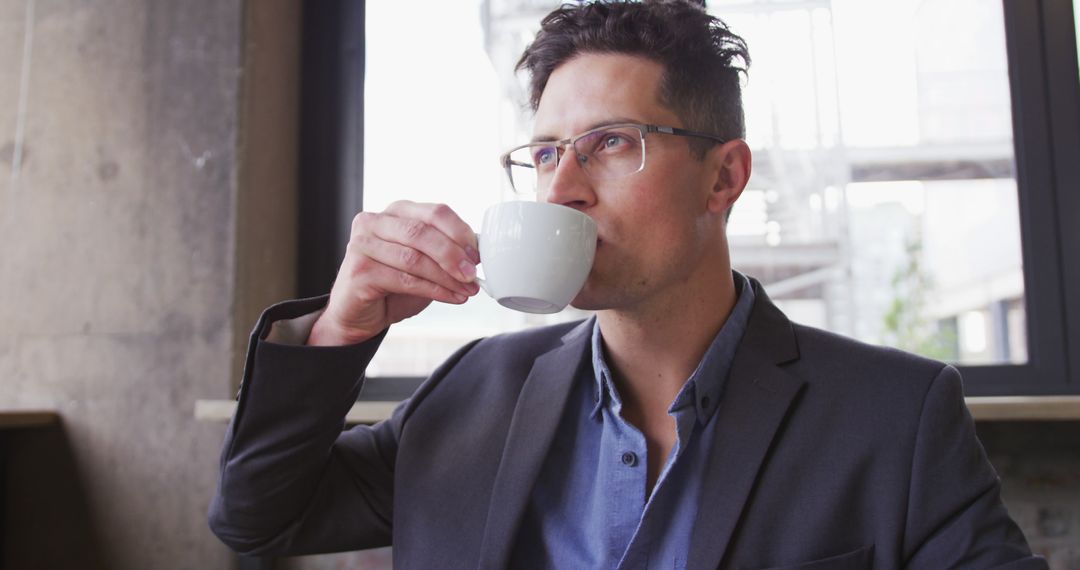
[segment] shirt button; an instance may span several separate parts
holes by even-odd
[[[701,405],[702,409],[708,409],[710,403],[710,399],[708,396],[704,396],[701,401]]]
[[[630,452],[626,452],[622,454],[621,460],[624,465],[632,467],[637,464],[637,457],[634,453]]]

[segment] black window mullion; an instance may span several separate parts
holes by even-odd
[[[1063,298],[1054,175],[1046,74],[1046,50],[1040,0],[1003,0],[1012,105],[1015,158],[1024,274],[1028,351],[1028,363],[1023,365],[960,366],[965,378],[965,390],[968,395],[1045,394],[1066,392],[1068,387],[1065,367],[1064,322],[1061,312]]]
[[[303,18],[300,153],[298,264],[297,288],[301,297],[328,293],[344,253],[353,217],[362,207],[363,168],[364,2],[360,0],[321,0],[303,4]]]
[[[1068,382],[1072,392],[1080,392],[1080,72],[1078,68],[1073,0],[1043,0],[1042,8],[1047,58],[1048,115],[1052,118],[1050,124],[1056,183],[1056,197],[1063,284],[1063,310],[1066,321],[1066,345]]]

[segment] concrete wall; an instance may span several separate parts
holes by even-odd
[[[1047,558],[1052,570],[1080,570],[1080,422],[996,422],[977,424],[978,434],[1002,480],[1004,501],[1012,516],[1023,529],[1033,550]]]
[[[237,354],[260,306],[290,295],[294,286],[295,139],[299,25],[299,2],[222,0],[159,2],[147,0],[0,0],[0,408],[51,408],[63,414],[61,428],[10,435],[8,537],[2,566],[10,568],[227,568],[234,559],[208,530],[204,512],[214,485],[224,425],[198,423],[192,418],[195,399],[229,397],[235,392]]]

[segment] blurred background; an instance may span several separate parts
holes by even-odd
[[[380,210],[396,199],[447,203],[475,228],[488,204],[513,198],[497,162],[498,153],[530,137],[523,78],[512,68],[554,2],[537,0],[291,1],[0,0],[0,363],[0,568],[389,568],[391,549],[277,560],[235,557],[210,534],[205,519],[228,415],[196,414],[197,402],[226,403],[235,394],[249,332],[261,310],[276,301],[328,292],[345,245],[349,220],[361,209]],[[1066,406],[1080,389],[1080,111],[1074,0],[710,0],[706,7],[747,40],[753,62],[744,85],[748,137],[755,161],[751,183],[734,210],[729,231],[735,268],[758,278],[793,320],[958,364],[971,397],[1029,399],[1027,411],[979,418],[978,432],[1003,479],[1007,506],[1054,569],[1080,568],[1080,412]],[[585,316],[574,309],[549,317],[510,312],[481,294],[462,307],[438,305],[393,328],[371,368],[398,400],[457,347],[477,337]]]

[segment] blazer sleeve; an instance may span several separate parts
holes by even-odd
[[[923,402],[912,466],[904,545],[906,568],[1047,569],[1043,558],[1033,557],[1022,533],[1009,516],[1000,497],[1000,481],[976,436],[973,420],[964,403],[961,379],[957,369],[945,365],[931,384]]]
[[[353,550],[391,544],[394,470],[398,439],[410,402],[403,402],[388,420],[372,426],[360,425],[344,431],[345,417],[361,390],[365,370],[386,333],[361,344],[339,347],[314,347],[279,344],[263,341],[273,321],[297,317],[317,310],[327,301],[325,297],[279,304],[265,311],[251,337],[237,411],[227,431],[221,458],[221,474],[209,508],[209,523],[213,532],[237,553],[252,555],[294,555]]]

